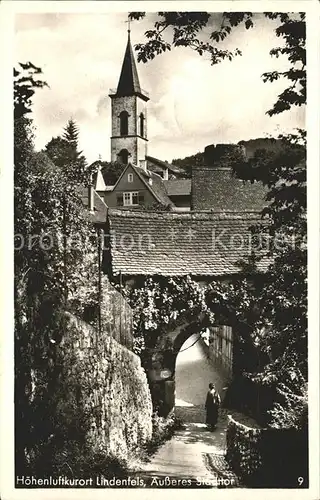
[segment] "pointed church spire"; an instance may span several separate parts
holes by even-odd
[[[128,39],[125,53],[120,76],[116,94],[118,97],[122,96],[126,96],[137,95],[144,96],[145,93],[141,90],[138,74],[133,51],[131,43],[130,34],[130,25],[128,21]]]

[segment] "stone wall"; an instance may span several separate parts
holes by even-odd
[[[252,185],[249,181],[245,182],[233,176],[231,167],[217,166],[197,166],[192,169],[191,208],[195,211],[210,210],[218,212],[220,211],[231,212],[260,212],[266,205],[265,199],[266,189],[262,184],[257,182]]]
[[[136,127],[137,105],[137,100],[136,96],[113,97],[111,102],[112,114],[112,136],[120,137],[120,120],[119,116],[122,111],[126,111],[128,114],[128,135],[136,135]]]
[[[204,165],[193,166],[192,171],[191,206],[191,210],[208,210],[219,211],[260,212],[266,205],[265,197],[266,193],[266,189],[261,183],[257,182],[251,184],[249,181],[245,182],[237,178],[233,174],[233,168],[237,165],[242,164],[245,160],[245,149],[242,145],[234,144],[219,144],[206,146],[204,153]]]
[[[226,459],[243,484],[250,487],[271,488],[308,488],[308,430],[300,431],[293,429],[255,428],[248,427],[238,422],[229,416],[226,439],[227,439],[227,448]]]
[[[102,333],[110,336],[119,343],[131,350],[133,346],[132,326],[133,316],[133,312],[131,308],[120,292],[111,285],[107,277],[103,275],[102,280],[101,318],[101,329]]]
[[[105,456],[111,455],[121,459],[128,459],[134,450],[150,440],[152,435],[152,409],[151,398],[146,375],[141,365],[140,358],[136,355],[107,335],[100,335],[92,327],[66,312],[63,322],[63,337],[57,349],[57,356],[61,369],[56,416],[60,423],[67,422],[69,426],[79,429],[86,446],[92,453],[101,453]]]
[[[112,126],[111,149],[111,161],[119,161],[118,154],[122,149],[126,149],[130,152],[129,161],[139,166],[139,161],[144,160],[147,153],[147,109],[146,102],[137,96],[127,96],[119,97],[113,96],[111,105],[112,109]],[[120,136],[120,120],[119,116],[122,111],[126,111],[128,114],[128,136]],[[143,113],[145,117],[145,128],[144,139],[139,136],[140,132],[138,128],[139,117],[139,113]]]

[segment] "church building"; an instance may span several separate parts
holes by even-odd
[[[128,30],[128,39],[118,85],[116,90],[111,89],[109,95],[111,99],[112,128],[111,145],[111,162],[119,161],[125,165],[131,163],[145,169],[148,143],[147,134],[147,103],[149,99],[148,93],[141,89],[130,38],[130,30]]]
[[[99,170],[96,177],[94,188],[109,207],[116,207],[138,209],[142,207],[150,207],[161,206],[167,208],[186,211],[190,209],[190,196],[191,192],[190,181],[182,182],[180,188],[176,185],[179,179],[186,177],[183,169],[148,155],[148,123],[147,105],[149,98],[148,92],[141,88],[136,64],[131,42],[130,31],[128,29],[128,39],[117,88],[110,90],[109,95],[111,102],[111,162],[123,163],[124,169],[114,186],[106,186],[102,180],[101,170]],[[171,181],[175,181],[174,186]]]

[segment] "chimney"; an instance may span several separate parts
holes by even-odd
[[[144,169],[143,170],[147,171],[147,164],[146,160],[139,160],[139,164],[140,168]]]
[[[88,189],[88,210],[91,212],[95,211],[94,210],[94,190],[92,182],[92,179],[89,180]]]
[[[163,178],[164,180],[168,180],[169,178],[168,172],[168,168],[166,168],[163,172]]]

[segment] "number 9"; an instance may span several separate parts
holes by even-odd
[[[298,482],[300,487],[304,481],[304,478],[302,477],[298,477]]]

